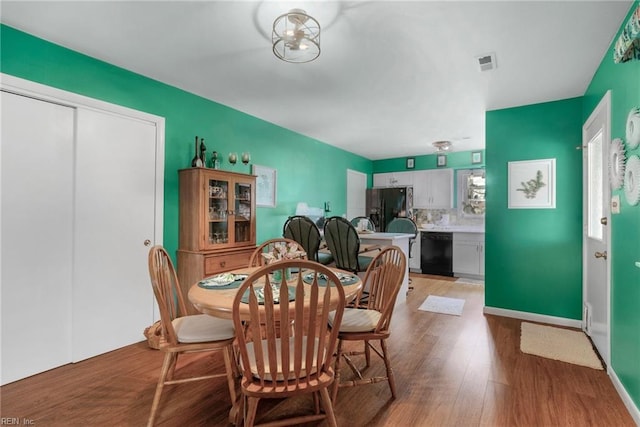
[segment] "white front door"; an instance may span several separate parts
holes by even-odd
[[[584,194],[583,243],[583,328],[592,340],[604,362],[609,366],[610,360],[610,315],[609,311],[610,291],[610,259],[611,255],[609,246],[610,232],[610,187],[608,171],[608,155],[610,144],[610,93],[608,92],[600,102],[583,127],[583,180]]]

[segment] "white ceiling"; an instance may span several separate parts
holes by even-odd
[[[433,153],[432,141],[452,140],[454,152],[485,147],[484,111],[582,96],[633,1],[408,1],[310,1],[292,2],[218,1],[16,2],[1,0],[1,22],[72,49],[188,91],[332,145],[373,160]],[[321,22],[321,56],[309,64],[292,64],[278,60],[271,51],[271,28],[274,18],[294,7],[304,9]],[[476,56],[494,52],[498,68],[480,73]]]

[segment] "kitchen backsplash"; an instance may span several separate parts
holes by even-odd
[[[412,210],[414,219],[419,228],[423,227],[427,224],[442,225],[457,225],[480,226],[484,226],[484,218],[480,218],[458,217],[458,209],[419,209],[415,208]]]

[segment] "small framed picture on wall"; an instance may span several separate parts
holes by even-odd
[[[445,167],[447,164],[447,159],[446,155],[442,154],[438,154],[437,157],[437,167]]]
[[[478,164],[482,163],[482,152],[472,152],[472,156],[471,160],[472,164]]]
[[[415,167],[415,158],[411,157],[410,157],[406,159],[406,169],[414,169]]]

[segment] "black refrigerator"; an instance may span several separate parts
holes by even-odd
[[[397,217],[410,217],[413,204],[413,187],[394,187],[392,188],[381,188],[367,189],[366,198],[366,214],[372,221],[376,227],[376,231],[385,232],[390,221]]]

